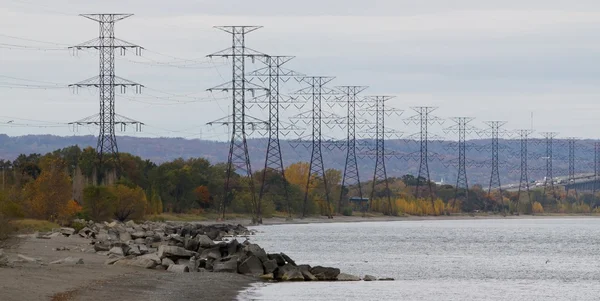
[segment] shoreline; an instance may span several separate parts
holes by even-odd
[[[190,223],[197,223],[206,225],[223,223],[238,224],[246,226],[254,226],[258,227],[263,226],[284,225],[289,224],[293,225],[304,224],[348,223],[375,222],[424,221],[459,220],[491,220],[522,219],[543,219],[588,218],[600,218],[600,215],[566,214],[529,215],[509,215],[505,216],[499,215],[473,215],[427,216],[401,216],[403,217],[387,216],[364,217],[356,216],[335,216],[332,220],[325,217],[317,217],[313,216],[302,219],[296,218],[289,220],[280,217],[264,218],[262,225],[251,225],[251,218],[243,218],[227,219],[224,221],[193,221]]]

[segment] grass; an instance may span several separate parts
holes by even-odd
[[[44,220],[28,219],[20,219],[10,222],[14,230],[18,233],[32,233],[37,231],[42,232],[48,232],[55,228],[61,228],[58,224]]]
[[[149,221],[161,222],[168,221],[187,222],[210,221],[214,221],[221,217],[221,213],[214,213],[209,213],[196,214],[174,213],[164,213],[156,215],[149,215],[144,218]],[[226,220],[239,219],[250,219],[252,215],[248,214],[243,214],[227,213],[225,216]]]

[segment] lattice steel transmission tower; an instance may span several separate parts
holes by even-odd
[[[291,103],[298,104],[295,99],[287,98],[280,94],[280,86],[281,82],[287,82],[289,78],[301,76],[302,75],[294,71],[283,68],[283,65],[293,59],[293,56],[267,56],[262,59],[266,67],[249,73],[249,76],[258,77],[264,82],[268,82],[269,90],[267,94],[267,101],[260,99],[248,102],[251,103],[266,103],[268,110],[268,139],[266,155],[258,201],[258,222],[262,224],[262,218],[260,209],[262,208],[262,201],[266,193],[270,192],[267,183],[267,173],[271,171],[281,176],[283,180],[283,196],[285,199],[288,213],[288,217],[291,217],[291,210],[288,184],[285,175],[285,170],[282,156],[280,140],[280,135],[285,136],[293,128],[283,125],[280,121],[280,109],[287,109]]]
[[[324,144],[322,129],[323,124],[327,124],[333,121],[341,119],[336,115],[322,111],[322,104],[323,100],[327,101],[333,96],[338,94],[338,92],[325,86],[334,79],[333,77],[319,76],[309,76],[302,79],[308,86],[295,93],[303,96],[312,103],[312,110],[310,111],[301,113],[291,118],[293,120],[302,120],[307,124],[312,125],[312,132],[310,136],[311,159],[310,160],[308,177],[306,187],[303,204],[302,218],[306,217],[309,189],[313,183],[314,178],[321,177],[324,186],[325,194],[325,198],[328,208],[328,218],[333,218],[331,210],[331,203],[322,152]],[[301,138],[299,143],[303,142]]]
[[[99,89],[100,107],[99,113],[83,119],[69,123],[73,125],[99,125],[99,132],[96,151],[98,156],[97,173],[97,183],[102,184],[105,171],[106,156],[111,156],[114,161],[115,168],[118,178],[120,171],[120,163],[118,153],[118,149],[115,132],[115,126],[120,125],[123,131],[127,125],[134,125],[137,131],[141,129],[142,123],[115,113],[115,87],[120,87],[123,93],[127,87],[134,87],[139,94],[143,85],[115,76],[115,50],[119,49],[123,56],[127,50],[135,50],[136,54],[140,55],[143,48],[115,37],[115,23],[133,15],[131,14],[83,14],[82,16],[99,23],[99,37],[70,48],[75,51],[83,49],[95,49],[99,51],[99,75],[69,86],[77,88],[84,87],[95,87]]]
[[[218,90],[226,92],[232,91],[232,115],[206,124],[210,125],[215,124],[231,125],[231,137],[227,165],[226,177],[224,187],[224,193],[221,204],[222,218],[225,219],[225,214],[226,206],[233,196],[232,192],[230,191],[231,179],[234,172],[238,171],[247,176],[249,180],[249,192],[251,196],[251,200],[254,211],[256,222],[260,222],[260,208],[256,200],[250,160],[247,144],[247,130],[246,126],[250,126],[255,129],[262,127],[268,127],[267,123],[246,115],[246,92],[250,92],[254,94],[255,90],[267,90],[247,81],[246,76],[246,58],[250,58],[253,60],[258,57],[266,57],[266,55],[245,46],[245,35],[262,27],[260,26],[217,26],[216,28],[232,35],[232,47],[209,55],[206,57],[220,57],[231,58],[232,66],[232,81],[207,90],[212,91]]]
[[[568,195],[569,189],[569,185],[574,182],[575,178],[575,154],[576,144],[577,138],[572,137],[568,138],[567,137],[568,153],[568,184],[564,187],[566,187],[566,192]],[[576,193],[578,192],[575,189]]]
[[[551,189],[553,196],[556,201],[556,192],[554,188],[553,171],[553,142],[554,138],[559,134],[555,132],[543,132],[539,134],[541,134],[545,141],[546,149],[546,158],[545,156],[546,161],[545,168],[546,174],[544,182],[543,197],[546,201],[546,191],[548,187],[548,182],[550,182]]]
[[[375,109],[376,133],[375,137],[376,142],[375,151],[375,166],[370,199],[373,200],[374,198],[375,189],[377,182],[383,180],[385,185],[385,192],[388,202],[388,213],[392,214],[392,207],[391,198],[385,162],[385,159],[387,155],[385,148],[386,133],[385,124],[385,119],[386,113],[385,102],[390,99],[395,98],[392,96],[371,96],[370,100],[374,102]]]
[[[594,171],[594,181],[593,190],[594,196],[598,190],[599,182],[600,178],[600,142],[595,142],[594,145],[594,167],[593,165]]]
[[[517,196],[517,204],[519,204],[521,199],[521,193],[524,189],[526,192],[528,202],[531,203],[530,189],[528,173],[529,172],[528,165],[528,161],[529,155],[528,148],[529,136],[534,132],[529,129],[522,129],[516,131],[519,138],[520,144],[520,179],[519,188]]]
[[[458,142],[457,147],[458,151],[457,166],[458,173],[457,176],[457,180],[455,188],[454,197],[452,207],[458,198],[460,190],[464,190],[465,194],[465,199],[468,200],[469,189],[466,168],[474,163],[470,160],[467,160],[466,153],[468,147],[466,139],[467,135],[476,131],[476,129],[468,124],[475,119],[471,117],[455,117],[450,119],[456,124],[443,130],[447,133],[453,133],[458,134]]]
[[[358,98],[358,94],[367,89],[367,86],[341,86],[336,88],[342,92],[347,108],[347,115],[345,119],[347,132],[346,147],[346,157],[342,181],[342,187],[338,203],[338,213],[341,213],[344,193],[344,188],[346,184],[351,183],[356,184],[358,187],[359,196],[362,200],[363,196],[356,151],[357,151],[356,130],[356,107]]]
[[[434,195],[432,183],[430,178],[429,167],[430,153],[428,149],[428,145],[430,137],[428,129],[428,126],[436,123],[443,124],[443,119],[430,114],[438,108],[436,107],[419,106],[410,108],[415,111],[417,114],[405,120],[405,123],[414,123],[420,126],[419,137],[420,149],[418,157],[419,165],[419,171],[417,179],[417,184],[415,190],[415,197],[420,198],[420,190],[422,179],[426,180],[432,205],[434,201]]]
[[[501,127],[507,123],[504,121],[488,121],[484,123],[487,124],[489,128],[488,132],[491,137],[491,172],[489,184],[488,197],[491,199],[492,190],[497,188],[499,191],[500,198],[502,201],[502,191],[499,173],[499,136],[505,132],[501,131]]]

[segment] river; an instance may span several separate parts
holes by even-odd
[[[588,218],[546,218],[522,219],[444,220],[282,225],[256,227],[259,232],[252,240],[271,252],[284,252],[300,264],[339,267],[343,272],[362,276],[368,274],[380,277],[394,277],[396,282],[320,282],[256,284],[239,295],[239,300],[312,300],[461,300],[600,300],[600,219]]]

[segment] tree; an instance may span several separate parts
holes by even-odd
[[[196,201],[201,208],[207,208],[210,206],[211,198],[210,193],[207,187],[202,185],[200,186],[199,186],[194,189],[194,193],[196,197]]]
[[[39,176],[32,182],[26,185],[24,190],[26,206],[26,211],[29,217],[50,220],[54,220],[68,218],[69,211],[67,207],[70,199],[71,201],[71,180],[66,171],[66,164],[61,158],[45,158],[43,165],[44,169]]]
[[[133,220],[141,219],[144,217],[148,203],[145,193],[140,187],[133,188],[120,184],[109,187],[109,191],[112,193],[114,202],[113,209],[114,218],[120,221],[125,221],[129,219],[135,219]]]
[[[107,221],[111,219],[114,211],[115,196],[112,193],[106,186],[89,186],[83,189],[83,211],[86,216],[91,219],[97,221]]]

